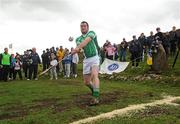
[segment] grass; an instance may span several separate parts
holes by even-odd
[[[180,96],[180,86],[178,82],[180,82],[179,76],[180,72],[180,63],[178,58],[177,64],[174,69],[170,69],[162,74],[162,79],[158,80],[150,79],[152,80],[136,81],[122,81],[108,80],[101,77],[101,104],[97,106],[88,106],[88,103],[91,98],[89,89],[84,86],[82,82],[82,65],[80,64],[78,68],[79,77],[75,79],[65,79],[61,77],[57,80],[50,81],[48,77],[42,77],[37,81],[24,81],[26,80],[19,81],[19,80],[6,83],[0,81],[0,124],[65,124],[71,122],[81,119],[118,109],[126,107],[129,105],[149,102],[152,100],[161,99],[163,95],[167,95]],[[170,113],[169,114],[165,113],[166,114],[161,113],[157,116],[142,116],[142,114],[136,113],[130,117],[118,117],[111,120],[98,121],[97,123],[114,124],[121,122],[123,124],[141,124],[166,123],[170,124],[174,122],[179,122],[179,112],[176,107],[168,106],[167,108]],[[130,67],[124,72],[119,74],[125,76],[133,76],[140,75],[147,72],[148,68],[150,68],[143,63],[141,63],[141,69],[130,69]],[[170,63],[173,62],[171,58]],[[162,105],[162,109],[164,108]]]

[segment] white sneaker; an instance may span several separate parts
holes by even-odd
[[[35,78],[36,82],[38,79],[39,78]]]
[[[93,98],[91,102],[90,100],[90,106],[98,105],[100,101],[99,98]]]
[[[76,79],[77,75],[77,74],[75,74],[74,76]]]
[[[30,79],[27,79],[28,82]]]

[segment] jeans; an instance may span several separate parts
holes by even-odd
[[[25,63],[23,65],[23,71],[26,79],[28,77],[29,65]]]
[[[66,77],[70,77],[70,70],[71,64],[69,63],[70,64],[65,64],[65,73]]]
[[[18,73],[20,79],[22,80],[22,74],[21,69],[19,70],[15,70],[14,78],[13,78],[15,81],[17,73]]]
[[[29,74],[29,79],[31,79],[32,78],[32,74],[33,74],[33,79],[36,79],[37,78],[38,66],[39,65],[30,65]]]
[[[54,68],[53,66],[50,70],[50,76],[52,80],[54,76],[55,79],[57,79],[57,78],[56,65]]]
[[[125,62],[126,60],[126,50],[121,50],[120,53],[120,61]]]

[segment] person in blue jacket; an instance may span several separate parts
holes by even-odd
[[[65,76],[63,76],[69,78],[70,76],[71,70],[72,56],[73,55],[69,54],[69,50],[67,49],[65,53],[64,59],[62,60],[64,60],[65,68]]]

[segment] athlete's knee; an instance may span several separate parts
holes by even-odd
[[[97,78],[98,76],[98,70],[94,69],[93,69],[91,73],[91,77],[93,78]]]
[[[90,84],[90,80],[88,79],[84,79],[84,84],[86,85]]]

